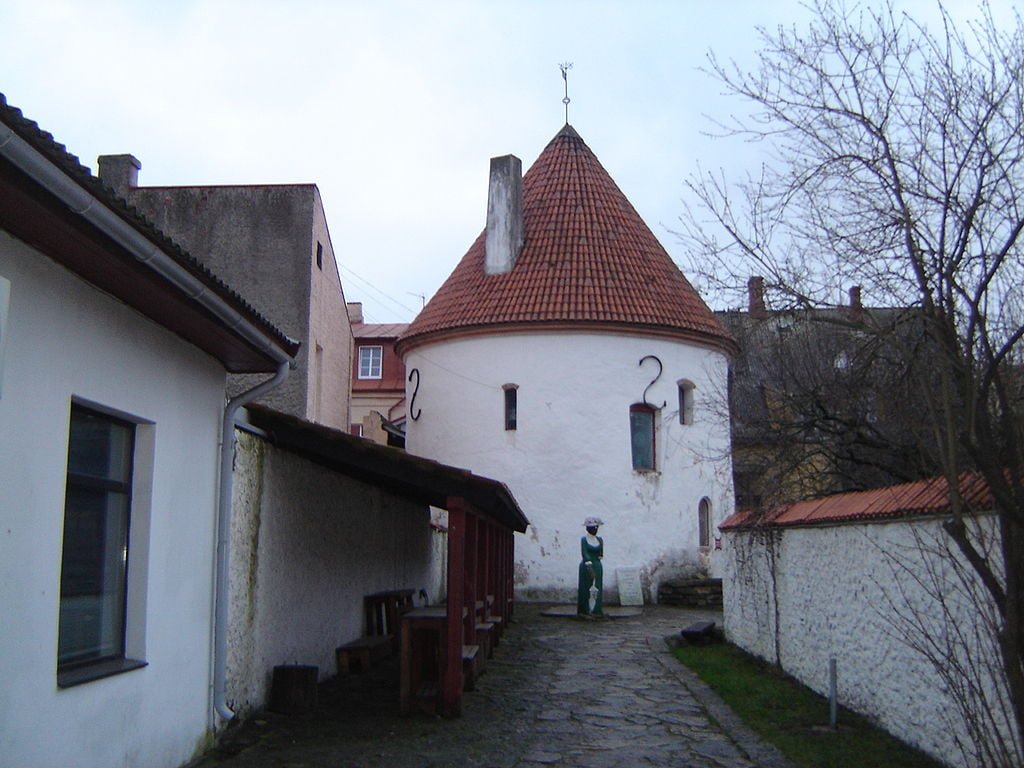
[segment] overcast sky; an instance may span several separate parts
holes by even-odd
[[[700,166],[736,175],[757,164],[756,148],[709,138],[710,118],[742,109],[699,70],[710,48],[721,58],[750,62],[757,47],[756,27],[806,23],[807,12],[793,0],[666,1],[358,2],[173,0],[121,2],[77,0],[3,0],[0,4],[0,92],[94,170],[98,154],[132,153],[142,161],[141,185],[316,183],[322,196],[347,301],[363,301],[367,322],[408,322],[453,269],[484,225],[489,157],[512,153],[528,168],[564,123],[560,62],[569,61],[569,119],[677,262],[682,246],[672,234],[685,197],[684,180]],[[930,0],[899,0],[896,5],[920,16],[935,12]],[[948,2],[956,16],[973,15],[974,2]]]

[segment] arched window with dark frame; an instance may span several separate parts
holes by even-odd
[[[696,387],[692,381],[683,379],[677,382],[678,390],[679,422],[682,425],[689,425],[693,423],[694,391]]]
[[[504,396],[504,423],[506,431],[512,431],[517,429],[517,397],[518,385],[514,384],[503,384]]]
[[[632,463],[634,470],[643,471],[655,470],[655,409],[645,404],[635,404],[630,407],[630,424]]]
[[[699,538],[699,547],[711,547],[711,502],[706,496],[700,500],[698,508]]]

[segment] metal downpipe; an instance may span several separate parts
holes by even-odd
[[[226,675],[228,615],[229,603],[229,565],[233,485],[233,472],[235,415],[240,408],[283,382],[294,364],[292,361],[281,362],[274,377],[229,400],[224,411],[220,450],[219,490],[217,510],[217,533],[215,575],[214,656],[213,681],[213,710],[224,721],[230,721],[236,714],[227,706]]]

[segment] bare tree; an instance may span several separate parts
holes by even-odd
[[[892,306],[912,307],[921,319],[930,351],[926,374],[916,381],[927,429],[916,446],[922,461],[948,478],[951,511],[943,528],[982,586],[997,618],[994,628],[1011,715],[1013,760],[1023,765],[1024,703],[1024,422],[1021,392],[1024,323],[1024,27],[1019,16],[997,22],[986,5],[976,21],[959,27],[944,7],[933,30],[888,6],[879,11],[818,0],[809,28],[763,31],[758,68],[749,72],[710,56],[709,70],[730,92],[745,99],[752,112],[720,126],[725,133],[764,143],[768,158],[759,175],[731,185],[719,175],[701,175],[689,183],[697,202],[684,217],[684,233],[697,247],[688,271],[709,286],[739,283],[740,275],[764,274],[777,304],[808,307],[825,305],[841,285],[857,284]],[[988,548],[973,535],[978,512],[959,491],[961,472],[979,471],[989,486],[998,530],[998,547]],[[920,370],[907,365],[908,377]]]
[[[737,341],[740,350],[730,366],[730,406],[737,506],[743,509],[791,502],[812,496],[871,488],[930,477],[935,470],[916,450],[918,439],[927,422],[915,406],[920,399],[912,380],[926,374],[927,352],[916,311],[864,307],[773,312],[722,312],[718,315]],[[918,368],[918,376],[908,375],[908,367]]]
[[[998,643],[1000,616],[970,565],[960,556],[955,543],[941,529],[930,525],[930,520],[906,525],[906,542],[877,548],[879,557],[888,567],[873,581],[884,600],[871,607],[889,635],[912,650],[932,668],[952,705],[942,711],[946,727],[968,766],[1020,766],[1020,754],[1012,739],[1005,736],[1006,725],[1013,720],[1005,687],[991,684],[1001,679],[1002,662]],[[996,545],[990,519],[977,520],[973,535],[978,544]]]

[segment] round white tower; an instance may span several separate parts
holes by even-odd
[[[566,124],[521,180],[518,159],[509,156],[492,160],[487,228],[398,343],[411,379],[407,388],[407,450],[506,482],[530,520],[530,530],[516,541],[516,591],[524,599],[563,599],[575,590],[583,519],[591,514],[604,519],[606,593],[615,602],[617,569],[637,567],[649,600],[664,579],[701,573],[717,575],[716,524],[730,514],[733,506],[726,368],[734,344],[578,134]]]

